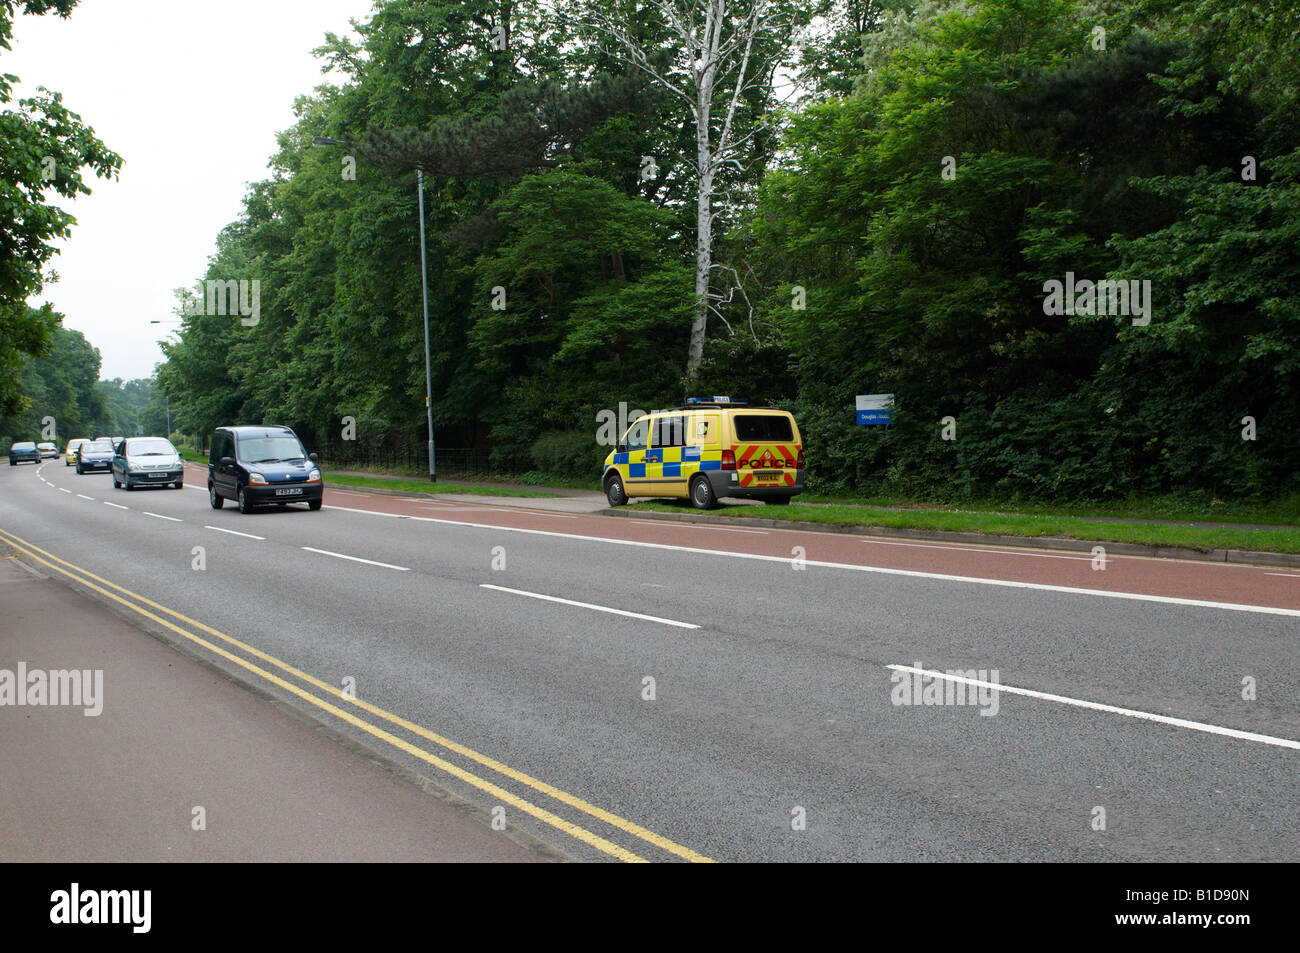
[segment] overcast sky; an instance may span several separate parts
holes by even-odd
[[[267,162],[276,149],[275,134],[293,125],[293,99],[325,81],[311,52],[328,32],[349,33],[349,19],[367,20],[371,0],[82,0],[66,21],[53,16],[18,16],[12,52],[0,54],[0,71],[21,77],[16,92],[25,95],[41,85],[62,93],[66,102],[124,162],[118,182],[88,178],[93,194],[70,205],[78,221],[51,264],[61,278],[31,303],[49,302],[101,352],[103,379],[149,377],[162,356],[156,342],[168,327],[149,324],[150,319],[175,320],[173,288],[192,285],[202,276],[219,230],[238,215],[246,184],[268,176]]]

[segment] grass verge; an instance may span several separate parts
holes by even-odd
[[[489,484],[450,483],[442,481],[431,483],[427,480],[420,480],[333,474],[326,471],[325,480],[327,485],[338,485],[384,489],[430,494],[465,494],[485,496],[527,498],[553,498],[555,494],[539,490],[533,490]]]
[[[487,483],[459,483],[440,481],[432,483],[426,480],[359,476],[348,474],[334,474],[325,469],[325,485],[339,485],[366,488],[372,488],[431,494],[462,494],[488,496],[526,498],[553,498],[555,494],[540,490],[523,489]],[[208,464],[207,457],[188,449],[180,449],[182,459],[193,463]]]

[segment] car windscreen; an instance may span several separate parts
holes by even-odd
[[[238,457],[241,463],[250,464],[299,461],[307,457],[297,437],[285,435],[265,437],[246,437],[238,439]]]
[[[736,415],[735,420],[736,439],[740,442],[789,442],[793,440],[793,432],[790,418],[783,414],[774,414],[770,415]]]
[[[88,451],[101,451],[112,452],[114,448],[112,442],[107,439],[89,441],[82,445],[80,449]]]
[[[132,439],[127,445],[127,452],[132,456],[172,456],[177,453],[170,442],[162,438]]]
[[[12,449],[15,451],[28,451],[36,449],[35,443],[29,442],[20,442],[12,444]]]

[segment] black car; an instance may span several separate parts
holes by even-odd
[[[241,513],[248,513],[258,505],[279,505],[306,502],[311,510],[319,510],[323,502],[323,484],[315,453],[309,455],[292,429],[276,426],[239,426],[218,428],[211,437],[208,483],[211,508],[221,509],[226,499],[237,502]]]
[[[9,450],[9,466],[15,466],[21,462],[30,462],[39,464],[42,459],[41,453],[34,442],[17,442],[12,444]]]

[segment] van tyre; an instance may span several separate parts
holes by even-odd
[[[210,505],[213,510],[221,510],[224,504],[224,500],[217,492],[214,485],[209,484],[209,489]]]
[[[693,506],[704,511],[717,507],[717,498],[707,477],[698,474],[692,481],[690,497]]]
[[[606,480],[605,487],[605,492],[608,502],[611,507],[624,505],[628,502],[628,498],[620,476],[616,472]]]
[[[312,511],[318,511],[322,508],[323,500],[308,500],[309,509]]]
[[[238,492],[238,506],[241,514],[247,514],[251,513],[253,508],[249,500],[245,489],[240,488]]]

